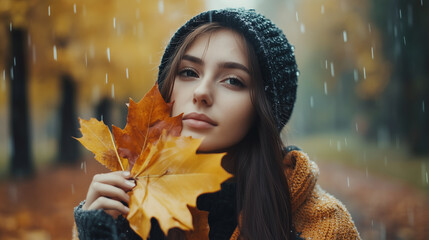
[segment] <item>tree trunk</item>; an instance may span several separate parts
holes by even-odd
[[[71,76],[65,73],[61,78],[62,84],[62,102],[60,112],[60,137],[59,146],[58,161],[61,163],[76,163],[80,156],[79,146],[78,141],[71,137],[78,137],[79,132],[78,129],[78,122],[75,103],[76,103],[76,85]]]
[[[10,101],[10,111],[11,141],[12,145],[11,152],[11,174],[14,176],[28,176],[32,174],[34,170],[31,155],[31,139],[30,135],[27,93],[27,83],[26,48],[25,40],[27,35],[25,30],[19,29],[13,29],[10,33],[11,52],[10,71],[10,86],[11,90]]]

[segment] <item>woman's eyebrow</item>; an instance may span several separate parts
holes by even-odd
[[[220,63],[220,66],[223,68],[235,69],[239,69],[244,71],[250,75],[250,70],[249,72],[248,68],[241,64],[236,62],[223,62],[225,63]]]
[[[188,55],[184,55],[182,58],[182,60],[186,60],[202,65],[204,64],[202,59],[199,58],[194,56]]]
[[[250,75],[250,73],[249,69],[245,66],[239,63],[235,62],[223,62],[218,65],[222,68],[237,69],[243,70]],[[184,55],[182,58],[182,60],[187,60],[196,63],[200,65],[204,65],[204,64],[203,60],[197,57],[189,55]]]

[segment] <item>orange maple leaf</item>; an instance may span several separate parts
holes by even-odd
[[[160,136],[163,130],[166,130],[168,135],[179,136],[182,129],[182,114],[175,117],[170,117],[172,105],[165,103],[158,89],[158,83],[137,103],[130,99],[127,120],[127,124],[123,130],[112,125],[112,130],[118,150],[120,156],[128,159],[131,169],[137,159],[146,148],[147,144],[156,141]]]
[[[153,217],[157,218],[161,228],[167,236],[169,229],[176,227],[187,231],[187,237],[195,239],[201,236],[207,237],[207,229],[205,228],[207,215],[196,209],[196,198],[203,193],[218,191],[221,183],[232,176],[221,167],[221,160],[225,153],[215,154],[195,154],[202,140],[189,137],[180,137],[182,115],[175,117],[170,117],[171,105],[164,102],[156,84],[144,97],[140,102],[136,103],[130,100],[127,124],[124,130],[113,126],[113,137],[106,125],[96,119],[84,120],[80,119],[82,136],[78,140],[89,150],[95,154],[95,159],[113,171],[130,169],[133,176],[136,180],[136,187],[130,192],[129,213],[127,217],[132,229],[144,239],[148,238],[151,227],[150,220]]]

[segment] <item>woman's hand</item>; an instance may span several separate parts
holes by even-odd
[[[135,180],[133,180],[129,172],[125,171],[119,171],[102,174],[96,174],[93,178],[88,191],[85,203],[81,209],[88,210],[103,209],[107,213],[116,219],[119,215],[123,214],[127,214],[129,212],[129,208],[122,203],[128,204],[129,200],[129,195],[126,193],[129,191],[135,186]]]

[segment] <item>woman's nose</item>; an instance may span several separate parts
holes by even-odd
[[[196,104],[201,104],[205,106],[211,106],[213,103],[213,90],[211,85],[211,81],[208,79],[201,79],[201,80],[198,84],[194,90],[193,97],[193,103]]]

